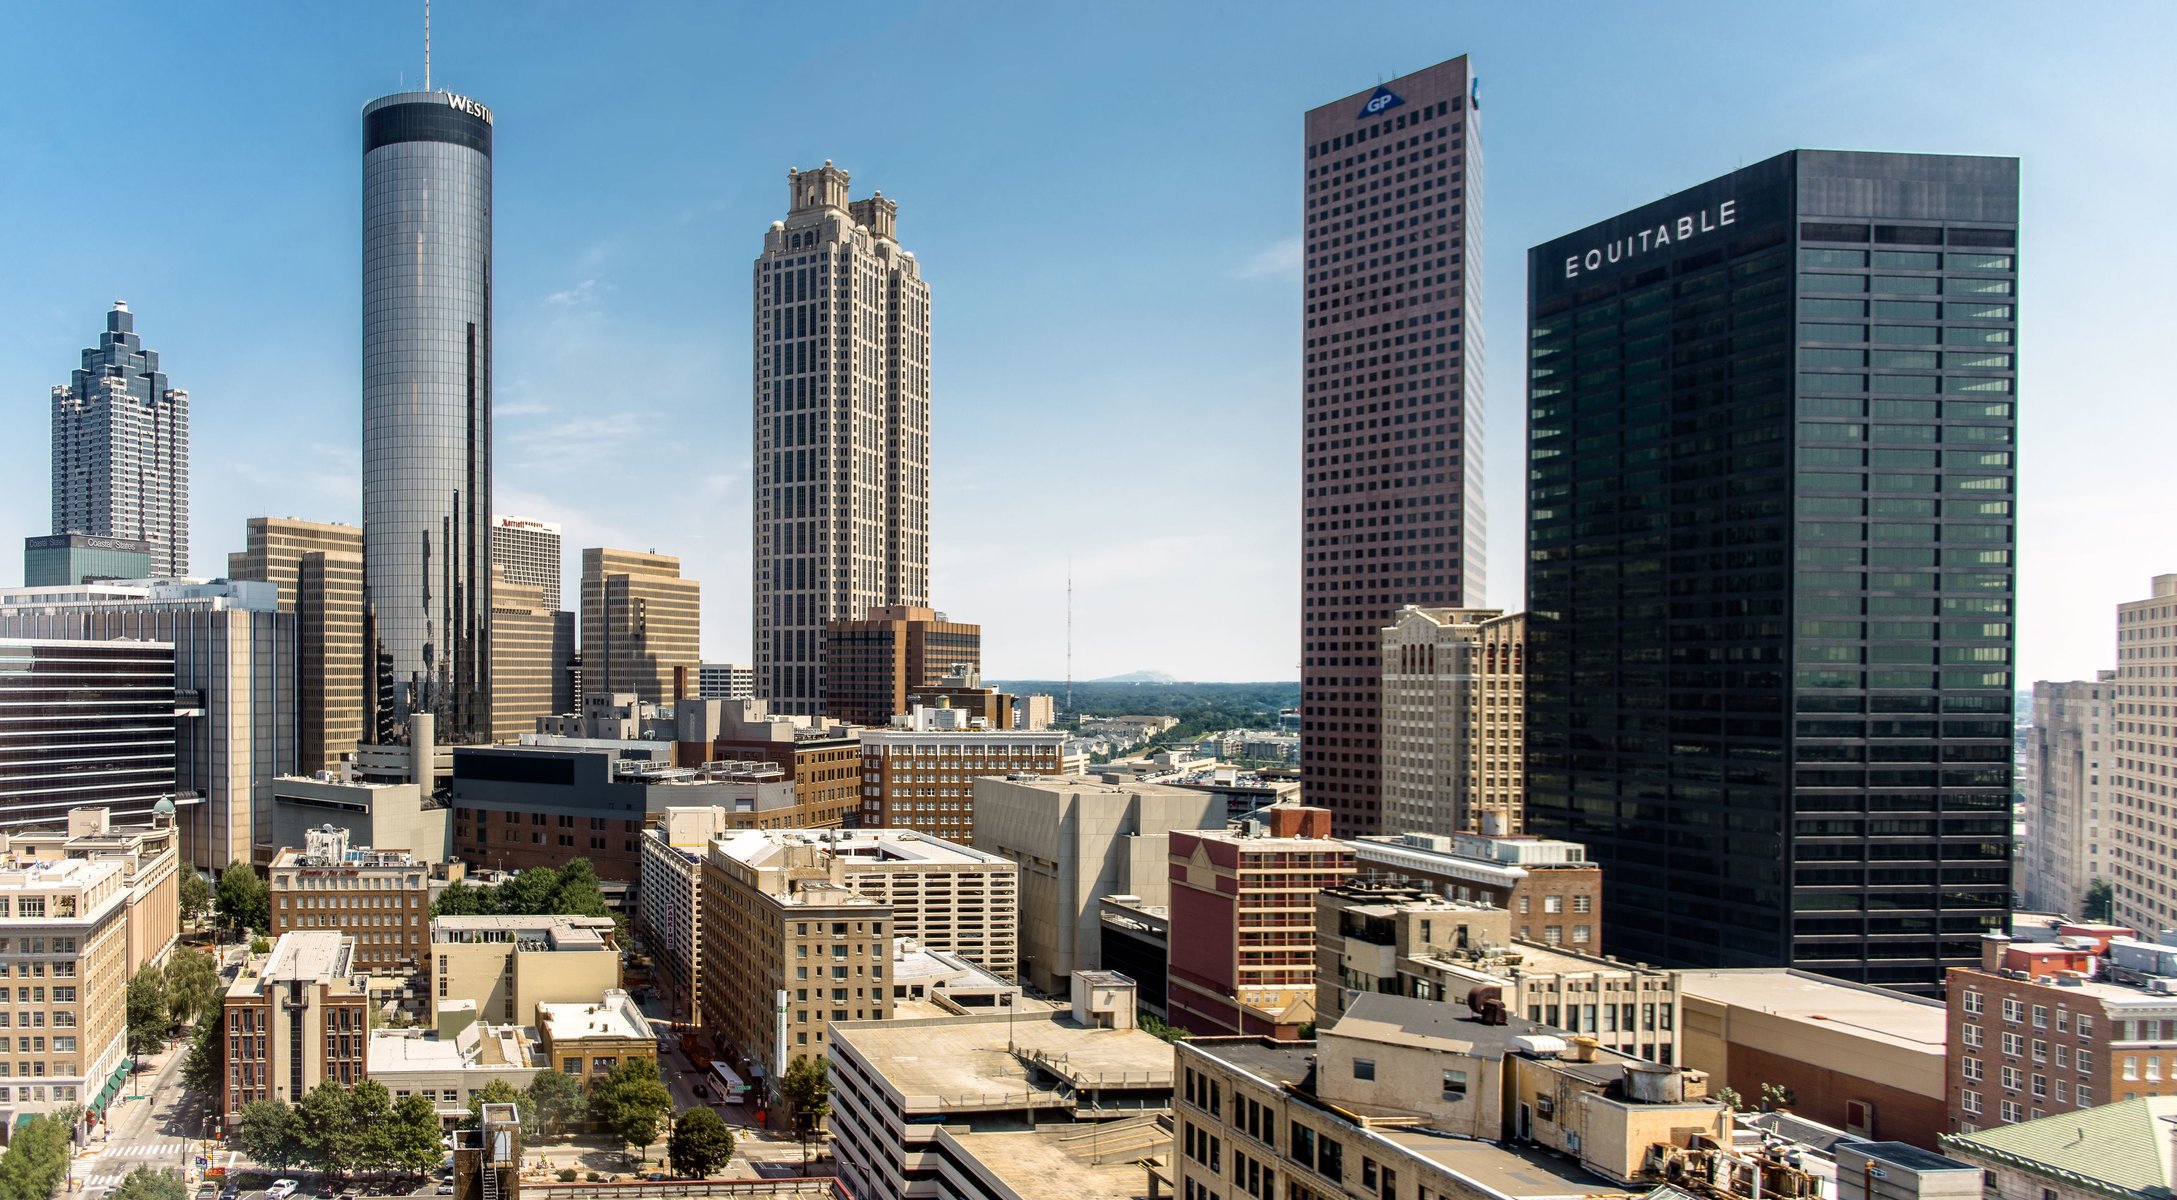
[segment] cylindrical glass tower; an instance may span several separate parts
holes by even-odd
[[[401,739],[412,711],[432,713],[442,742],[489,741],[489,525],[491,510],[491,382],[492,118],[488,107],[449,93],[410,92],[375,99],[363,109],[363,499],[366,617],[372,717],[367,735],[382,743]]]

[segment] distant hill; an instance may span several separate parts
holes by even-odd
[[[1164,672],[1145,670],[1141,670],[1107,677],[1085,682],[1104,683],[1145,683],[1168,684],[1177,682],[1175,677]]]
[[[1183,723],[1163,740],[1174,739],[1205,731],[1238,728],[1275,729],[1280,710],[1299,706],[1298,681],[1236,682],[1176,682],[1165,676],[1137,682],[1132,675],[1113,680],[1076,681],[1072,688],[1074,710],[1085,716],[1170,715]],[[1013,694],[1049,694],[1064,705],[1068,685],[1062,680],[985,680],[987,684]]]

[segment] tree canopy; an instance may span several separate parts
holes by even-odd
[[[173,1021],[163,971],[155,966],[148,965],[139,969],[126,985],[125,1004],[128,1048],[132,1054],[148,1054],[158,1050],[173,1030]]]
[[[202,875],[192,867],[185,866],[181,869],[178,884],[178,903],[181,916],[184,922],[194,922],[203,918],[209,912],[213,898],[212,887]]]
[[[382,1083],[366,1080],[350,1087],[329,1080],[307,1094],[299,1107],[271,1100],[251,1102],[242,1109],[235,1142],[250,1158],[275,1171],[302,1165],[337,1176],[361,1171],[396,1171],[419,1174],[437,1166],[443,1155],[440,1125],[434,1106],[424,1097],[413,1095],[394,1100]]]
[[[523,870],[502,884],[482,887],[459,881],[447,887],[433,904],[432,915],[537,915],[556,914],[600,917],[615,916],[607,904],[592,865],[584,858],[573,859],[560,868],[534,867]]]
[[[69,1122],[57,1116],[48,1114],[37,1117],[14,1131],[4,1154],[0,1154],[0,1200],[49,1200],[67,1174],[70,1150]]]
[[[819,1055],[794,1059],[779,1080],[780,1094],[789,1106],[797,1138],[801,1142],[806,1164],[810,1142],[817,1134],[821,1121],[829,1112],[829,1066],[827,1057]]]
[[[188,1200],[189,1192],[186,1184],[177,1172],[148,1166],[139,1166],[130,1172],[108,1196],[108,1200]]]
[[[229,926],[264,931],[269,929],[269,888],[251,864],[243,860],[236,860],[221,872],[214,893],[220,915]]]
[[[587,1100],[580,1082],[572,1077],[557,1070],[548,1068],[537,1071],[525,1092],[534,1111],[542,1134],[547,1137],[554,1137],[575,1123],[584,1119],[587,1111]]]
[[[734,1140],[730,1131],[715,1111],[706,1106],[691,1108],[681,1114],[673,1124],[669,1152],[669,1161],[674,1173],[685,1178],[708,1178],[723,1170],[730,1161],[734,1148]]]
[[[672,1113],[673,1099],[659,1076],[655,1061],[647,1058],[630,1058],[623,1060],[604,1077],[593,1082],[590,1087],[588,1105],[590,1117],[618,1137],[624,1146],[648,1146],[656,1142],[662,1124]]]
[[[216,1012],[197,1023],[182,1065],[182,1079],[185,1089],[203,1098],[216,1099],[224,1086],[223,1069],[223,1015]]]

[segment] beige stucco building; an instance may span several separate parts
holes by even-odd
[[[620,985],[620,963],[613,919],[544,914],[540,916],[442,916],[431,920],[430,971],[433,1004],[464,998],[477,1001],[479,1019],[496,1023],[520,1023],[533,1018],[539,1004],[589,1002]]]
[[[1227,815],[1225,798],[1207,792],[1154,784],[1116,783],[1076,776],[989,776],[974,780],[975,847],[1019,865],[1022,966],[1029,985],[1048,992],[1063,992],[1067,976],[1076,970],[1101,966],[1100,898],[1126,894],[1149,906],[1169,903],[1169,832],[1223,827]]]
[[[1524,802],[1525,615],[1493,609],[1425,608],[1408,605],[1382,633],[1381,831],[1386,834],[1479,832],[1513,835],[1522,831]]]
[[[130,886],[122,863],[108,859],[31,857],[12,853],[0,868],[0,957],[23,982],[13,989],[11,1057],[0,1064],[0,1112],[10,1121],[75,1105],[102,1112],[127,1066],[125,982],[130,975],[128,923]]]

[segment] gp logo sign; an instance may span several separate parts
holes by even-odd
[[[1404,104],[1403,99],[1386,87],[1379,85],[1357,116],[1357,120],[1380,115],[1389,109]]]

